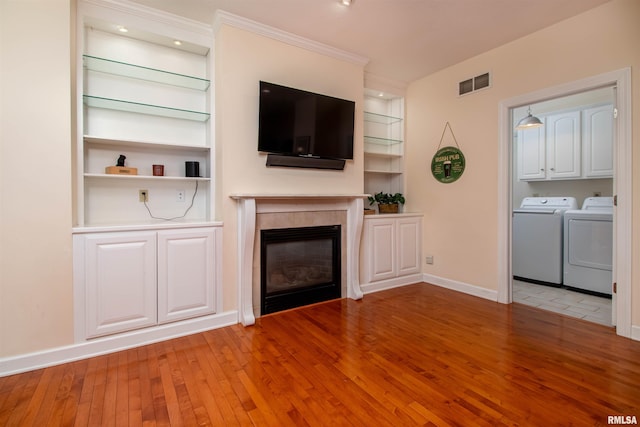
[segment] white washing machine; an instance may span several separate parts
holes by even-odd
[[[581,210],[570,210],[565,212],[564,219],[564,285],[573,288],[610,295],[612,294],[613,222],[613,197],[592,197],[585,199]]]
[[[514,278],[556,285],[561,285],[563,281],[563,237],[564,215],[565,211],[578,208],[577,202],[574,197],[526,197],[521,203],[520,208],[513,211],[512,266]]]

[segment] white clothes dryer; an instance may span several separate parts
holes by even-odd
[[[564,285],[573,288],[608,295],[612,295],[613,221],[613,197],[590,197],[585,200],[581,210],[570,210],[565,212],[564,219]]]
[[[512,234],[512,273],[515,278],[536,282],[541,282],[558,286],[562,284],[563,278],[563,243],[564,211],[578,208],[577,202],[574,197],[526,197],[521,203],[520,208],[513,211]]]

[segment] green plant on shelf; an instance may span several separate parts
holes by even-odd
[[[380,192],[368,197],[368,200],[371,205],[377,204],[380,213],[397,213],[399,205],[405,203],[405,198],[402,193],[397,193],[393,194],[389,193]]]

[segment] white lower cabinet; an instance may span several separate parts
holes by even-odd
[[[215,253],[216,230],[212,229],[196,230],[180,230],[162,231],[158,233],[158,323],[164,323],[212,313],[215,311],[214,301]]]
[[[86,326],[86,334],[89,338],[155,325],[157,316],[156,292],[156,232],[129,232],[127,233],[104,233],[84,236],[85,252]]]
[[[84,313],[84,338],[93,338],[215,313],[216,303],[216,289],[219,279],[219,257],[221,245],[221,229],[216,227],[204,227],[166,230],[113,232],[81,234],[74,236],[76,296],[85,296],[75,304],[84,304],[80,313]]]
[[[422,214],[392,214],[390,215],[375,215],[365,216],[362,239],[361,256],[361,286],[366,290],[373,289],[380,286],[381,288],[412,283],[421,279],[421,262]]]

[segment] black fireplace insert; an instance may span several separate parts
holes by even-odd
[[[341,225],[330,226],[320,226],[261,230],[260,253],[261,313],[266,314],[341,297]]]

